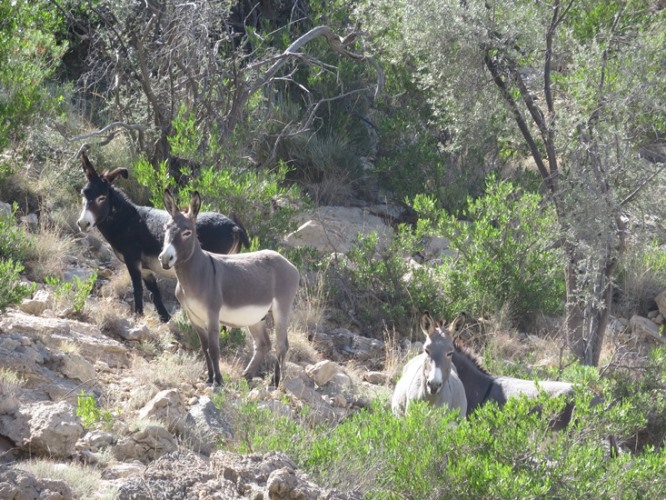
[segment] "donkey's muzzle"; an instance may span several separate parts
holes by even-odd
[[[430,395],[434,395],[438,393],[442,386],[441,382],[436,381],[432,380],[426,383],[427,390]]]

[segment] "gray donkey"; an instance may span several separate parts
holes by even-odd
[[[251,379],[257,374],[272,346],[264,320],[268,312],[272,313],[276,333],[277,351],[277,360],[273,382],[277,388],[288,347],[287,333],[289,317],[298,287],[300,278],[299,271],[292,263],[275,251],[267,250],[229,255],[215,254],[202,250],[196,232],[196,219],[201,206],[201,199],[198,191],[193,194],[187,213],[181,212],[170,192],[166,189],[164,197],[165,207],[171,218],[166,224],[163,250],[158,256],[163,269],[175,268],[177,279],[176,296],[191,322],[198,332],[208,371],[208,382],[220,387],[222,381],[219,366],[219,338],[220,324],[229,327],[248,327],[253,338],[254,348],[253,356],[244,372],[246,378]]]
[[[395,388],[392,399],[392,409],[395,415],[399,416],[407,410],[411,401],[425,401],[436,407],[446,405],[452,409],[458,408],[462,416],[466,417],[467,407],[467,400],[464,386],[459,378],[452,360],[455,350],[452,339],[443,328],[443,322],[436,323],[427,311],[421,315],[420,324],[421,328],[426,337],[423,352],[409,361],[403,369],[402,375]]]

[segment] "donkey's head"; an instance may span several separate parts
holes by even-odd
[[[452,359],[454,351],[454,345],[452,339],[447,333],[443,321],[436,322],[427,311],[421,314],[420,325],[426,337],[424,345],[425,360],[424,363],[424,375],[427,393],[433,395],[437,394],[448,380],[450,372],[452,368]],[[451,323],[449,329],[453,327],[457,320]]]
[[[124,168],[118,168],[110,172],[105,172],[99,176],[84,152],[82,150],[81,155],[82,167],[88,181],[81,191],[83,206],[79,219],[77,220],[77,224],[81,231],[86,232],[105,219],[109,214],[111,210],[111,201],[109,195],[110,187],[119,175],[128,179],[128,171]]]
[[[181,212],[178,207],[175,200],[167,188],[164,195],[164,201],[165,207],[170,216],[170,219],[165,226],[165,233],[163,249],[158,257],[163,268],[168,269],[174,266],[178,260],[184,262],[190,259],[193,254],[198,243],[196,231],[196,218],[199,212],[201,205],[201,199],[198,192],[194,192],[187,212]]]

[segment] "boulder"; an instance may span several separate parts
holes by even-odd
[[[340,207],[324,206],[306,214],[300,227],[285,238],[285,244],[294,247],[310,246],[325,254],[333,252],[347,253],[356,239],[358,233],[366,235],[376,231],[382,241],[388,240],[392,234],[392,229],[379,217],[373,214],[367,209],[356,207]]]
[[[176,450],[177,444],[175,437],[163,426],[155,424],[148,424],[143,428],[120,440],[113,448],[113,455],[118,461],[138,460],[144,463],[147,463]]]
[[[46,479],[39,479],[29,472],[16,468],[11,468],[5,465],[0,465],[0,498],[21,500],[26,499],[43,499],[72,500],[73,496],[71,488],[62,480]]]
[[[634,334],[643,338],[649,338],[663,343],[666,339],[660,335],[660,327],[650,319],[636,315],[635,315],[630,319],[630,324],[632,331]]]
[[[14,413],[0,415],[0,435],[4,436],[14,442],[17,447],[34,456],[57,457],[69,457],[74,453],[76,443],[84,433],[84,429],[76,413],[74,406],[65,401],[56,402],[42,401],[36,403],[21,405]]]
[[[157,394],[140,410],[138,415],[141,420],[154,420],[163,423],[170,432],[180,434],[185,430],[188,413],[181,395],[179,391],[175,389],[162,390]]]
[[[231,425],[212,402],[209,397],[206,396],[199,399],[197,403],[190,408],[187,421],[188,424],[182,437],[187,443],[189,448],[205,455],[208,455],[214,451],[221,440],[225,440],[233,437],[233,431]]]
[[[53,298],[51,292],[45,289],[40,289],[35,292],[32,298],[26,299],[19,305],[19,309],[27,314],[38,316],[42,314],[45,310],[53,307]]]
[[[306,372],[320,388],[325,385],[339,373],[343,370],[336,362],[328,360],[323,360],[306,368]]]

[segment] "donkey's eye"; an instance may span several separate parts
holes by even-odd
[[[424,350],[427,355],[430,355],[431,353],[431,351],[429,347],[426,347]]]
[[[103,203],[106,199],[106,197],[105,195],[101,195],[96,198],[96,202],[99,204]]]
[[[453,351],[449,352],[447,352],[446,355],[448,358],[452,358],[453,354]]]
[[[182,234],[183,238],[188,238],[192,235],[192,231],[190,230],[184,230]]]

